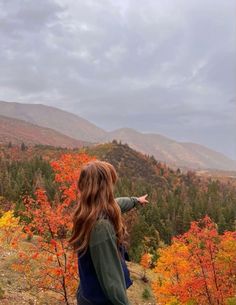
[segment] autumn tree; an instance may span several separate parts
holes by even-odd
[[[171,246],[159,250],[159,258],[155,270],[159,275],[159,281],[153,284],[153,289],[159,304],[173,304],[224,305],[229,298],[234,296],[236,289],[236,232],[226,232],[220,236],[216,226],[209,217],[206,217],[198,222],[192,222],[190,230],[181,236],[173,239]]]
[[[27,251],[19,251],[19,262],[12,267],[19,272],[24,272],[34,285],[41,289],[53,291],[61,296],[65,303],[69,305],[74,297],[76,288],[78,284],[78,276],[77,259],[73,252],[69,247],[67,241],[72,229],[72,214],[74,210],[78,193],[77,187],[77,183],[80,173],[81,166],[92,159],[85,154],[72,154],[70,155],[62,155],[60,159],[51,163],[51,165],[55,173],[55,181],[59,186],[59,191],[53,201],[49,199],[44,189],[38,188],[35,193],[35,198],[28,196],[24,198],[25,210],[23,214],[25,221],[24,231],[32,238],[32,242],[28,246]]]
[[[140,264],[143,268],[144,272],[142,276],[142,278],[144,282],[148,282],[148,280],[146,274],[147,269],[151,266],[152,260],[152,255],[148,253],[144,253],[141,258],[140,263]]]
[[[19,222],[19,217],[15,217],[14,215],[14,211],[10,210],[6,212],[5,212],[0,215],[0,242],[1,246],[4,246],[9,248],[9,249],[13,247],[14,248],[18,242],[18,241],[22,236],[22,227]]]

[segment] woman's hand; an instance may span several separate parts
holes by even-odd
[[[144,195],[140,197],[137,198],[138,200],[141,205],[146,205],[148,203],[148,199],[147,201],[146,199],[148,195],[147,193],[146,195]]]

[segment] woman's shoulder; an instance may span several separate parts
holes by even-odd
[[[97,233],[95,234],[101,233],[105,233],[114,232],[114,228],[112,223],[111,222],[108,218],[99,218],[96,222],[92,230],[92,232]]]
[[[115,238],[115,231],[113,226],[110,220],[106,218],[101,218],[97,220],[91,232],[89,245],[92,246],[93,246],[100,243],[105,241],[108,239]]]

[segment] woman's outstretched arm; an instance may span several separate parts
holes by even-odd
[[[127,212],[133,208],[139,203],[143,205],[144,205],[149,202],[146,199],[147,195],[148,196],[146,193],[146,195],[139,197],[121,197],[115,198],[116,201],[120,207],[122,213],[123,213]]]

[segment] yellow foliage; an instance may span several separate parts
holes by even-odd
[[[188,261],[189,253],[187,247],[177,241],[168,247],[159,249],[158,252],[159,258],[157,262],[156,266],[154,270],[159,276],[158,281],[152,284],[152,288],[158,300],[159,304],[171,305],[175,305],[179,304],[178,298],[173,294],[172,287],[176,285],[180,281],[184,283],[188,278],[190,271],[191,273],[190,266]]]
[[[9,248],[10,245],[12,249],[17,247],[17,243],[19,238],[22,233],[22,229],[19,223],[19,218],[14,216],[14,212],[10,210],[6,212],[0,217],[0,241],[2,244],[6,244]]]
[[[16,228],[19,224],[19,218],[18,218],[14,216],[14,212],[10,210],[6,212],[1,216],[3,217],[0,217],[0,229],[8,227],[9,228]]]

